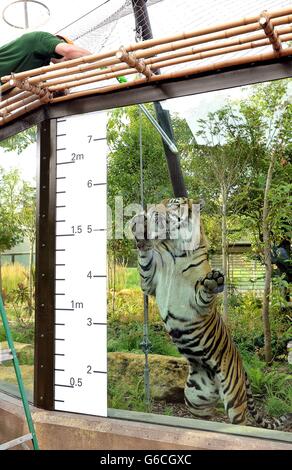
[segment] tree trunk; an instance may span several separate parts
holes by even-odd
[[[274,152],[272,152],[266,181],[264,196],[263,211],[262,228],[263,232],[264,252],[265,274],[264,294],[263,301],[262,313],[265,347],[265,359],[267,363],[271,363],[272,359],[271,336],[271,332],[269,316],[269,307],[271,287],[272,272],[271,253],[271,243],[270,239],[271,237],[269,219],[268,221],[269,213],[269,203],[268,198],[271,185],[274,166],[276,156]]]
[[[226,190],[223,186],[221,193],[222,193],[222,263],[223,271],[225,278],[223,296],[223,318],[226,324],[227,323],[228,317],[228,286],[227,282],[228,276],[228,250],[227,227],[227,197]]]

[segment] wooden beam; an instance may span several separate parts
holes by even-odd
[[[46,105],[28,113],[22,116],[22,118],[6,124],[0,127],[0,141],[27,129],[34,125],[38,124],[46,119],[61,118],[62,116],[80,114],[142,103],[146,103],[150,101],[162,101],[168,99],[214,91],[229,88],[249,85],[265,81],[277,80],[292,77],[292,61],[290,57],[286,57],[276,59],[274,58],[267,61],[251,64],[243,64],[216,71],[211,71],[203,73],[175,79],[169,79],[164,82],[162,87],[158,84],[146,81],[133,87],[134,94],[130,87],[119,90],[116,94],[108,93],[97,96],[86,96],[67,102]]]

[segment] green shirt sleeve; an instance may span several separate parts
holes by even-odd
[[[34,53],[42,57],[46,58],[51,57],[58,58],[62,57],[59,54],[55,53],[55,50],[56,46],[64,41],[50,33],[44,32],[36,32],[35,35]]]

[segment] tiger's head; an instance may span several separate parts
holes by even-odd
[[[177,249],[184,251],[195,251],[203,242],[205,245],[205,237],[200,220],[200,210],[202,203],[193,200],[185,197],[164,199],[160,204],[149,207],[147,213],[148,225],[147,229],[148,239],[152,239],[157,243],[167,240]]]

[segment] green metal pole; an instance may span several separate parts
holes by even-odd
[[[13,364],[19,388],[27,422],[30,432],[32,436],[33,446],[34,450],[39,450],[38,441],[36,435],[34,426],[27,398],[23,383],[20,367],[18,359],[14,345],[8,321],[1,294],[0,295],[0,311],[1,317],[6,335],[9,348],[13,357]]]

